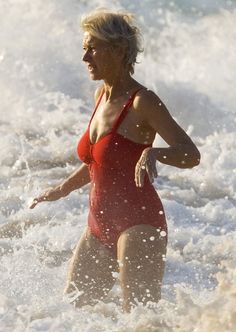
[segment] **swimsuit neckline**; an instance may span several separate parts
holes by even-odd
[[[103,89],[101,94],[98,100],[91,118],[87,129],[88,133],[88,137],[90,146],[94,146],[97,144],[106,137],[113,133],[130,142],[134,144],[140,145],[143,146],[150,146],[153,144],[151,143],[147,144],[143,143],[139,143],[127,138],[121,134],[120,135],[117,131],[118,126],[126,115],[129,108],[132,104],[134,98],[138,91],[139,91],[144,88],[139,88],[132,94],[114,122],[112,127],[110,131],[100,137],[97,141],[93,143],[91,140],[90,135],[90,125],[100,103],[105,91]]]
[[[152,143],[147,144],[143,143],[136,142],[124,136],[116,131],[114,131],[112,130],[107,133],[99,138],[99,140],[94,143],[91,142],[89,132],[89,127],[87,130],[88,132],[89,142],[91,146],[95,146],[96,145],[102,140],[111,134],[116,135],[127,141],[129,141],[131,143],[138,145],[145,146],[147,147],[152,146]]]

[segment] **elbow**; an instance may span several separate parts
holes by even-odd
[[[195,149],[191,150],[191,152],[187,153],[185,153],[185,157],[181,162],[180,168],[192,168],[198,166],[200,163],[201,156],[199,151],[196,147]]]
[[[191,163],[190,168],[192,168],[198,166],[200,164],[201,156],[201,155],[198,149],[196,148],[193,154],[191,159]]]

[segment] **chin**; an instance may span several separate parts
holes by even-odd
[[[89,73],[91,80],[97,81],[95,80],[100,80],[103,78],[101,77],[100,76],[95,74],[96,73]]]

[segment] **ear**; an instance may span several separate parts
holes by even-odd
[[[118,43],[112,46],[112,51],[114,55],[117,58],[121,58],[119,59],[124,60],[126,55],[126,51],[127,47],[125,45],[121,43],[119,45]]]

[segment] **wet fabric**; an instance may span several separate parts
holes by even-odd
[[[125,230],[133,226],[141,224],[147,224],[156,227],[157,231],[167,235],[167,229],[164,210],[160,199],[157,193],[146,174],[143,187],[137,187],[135,183],[135,167],[144,149],[151,146],[151,144],[142,144],[134,142],[118,133],[117,130],[123,120],[131,107],[136,94],[140,90],[139,88],[127,101],[116,120],[110,132],[101,137],[95,144],[91,143],[90,138],[90,125],[105,91],[101,93],[87,129],[79,141],[77,148],[78,155],[81,160],[89,166],[91,181],[91,186],[89,204],[90,208],[88,218],[88,225],[92,234],[98,238],[104,245],[116,251],[116,244],[121,233]]]

